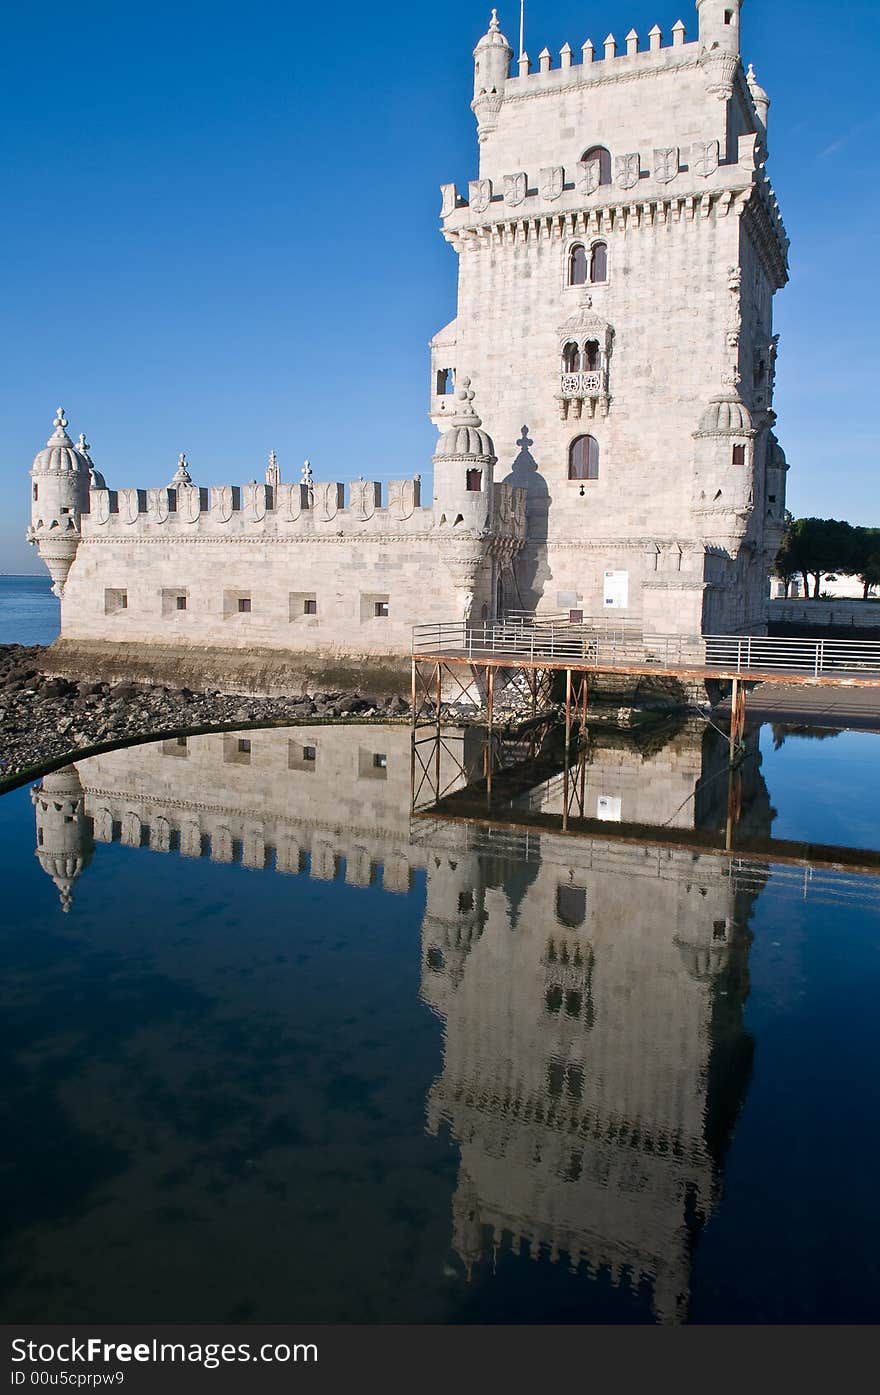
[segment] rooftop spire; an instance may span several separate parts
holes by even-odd
[[[171,482],[171,487],[183,485],[192,485],[192,480],[188,468],[188,463],[184,453],[180,453],[178,460],[177,468]]]
[[[481,427],[482,423],[473,406],[475,394],[471,386],[471,380],[468,376],[462,380],[461,388],[457,395],[460,405],[457,409],[452,419],[452,425],[457,426]]]

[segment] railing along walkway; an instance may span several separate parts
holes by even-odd
[[[642,635],[623,625],[617,628],[570,622],[530,623],[520,621],[473,625],[466,622],[441,622],[413,627],[412,659],[428,658],[481,663],[507,661],[541,667],[621,671],[689,673],[705,677],[752,676],[765,679],[769,676],[805,681],[851,681],[880,686],[880,641],[840,640],[735,636]]]

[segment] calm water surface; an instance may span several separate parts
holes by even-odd
[[[880,1220],[874,1172],[880,1138],[876,1097],[880,924],[878,879],[861,871],[807,873],[767,854],[741,865],[690,843],[695,832],[724,829],[727,789],[724,745],[692,725],[653,742],[608,731],[594,737],[584,778],[585,803],[672,835],[623,840],[614,821],[577,836],[527,827],[526,811],[559,812],[560,778],[551,773],[490,825],[410,817],[410,735],[405,728],[304,728],[190,738],[96,756],[0,799],[5,1098],[3,1312],[7,1321],[781,1322],[877,1321]],[[742,828],[753,839],[811,839],[876,849],[880,737],[860,731],[818,741],[768,727],[752,736],[744,774]],[[455,751],[467,768],[473,733]]]
[[[51,579],[47,576],[0,576],[0,644],[47,645],[58,637],[60,624],[60,604],[51,591]]]

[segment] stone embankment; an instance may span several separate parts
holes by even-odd
[[[399,695],[379,699],[339,692],[289,696],[253,697],[129,682],[110,683],[68,679],[41,671],[42,648],[11,645],[0,646],[0,791],[50,763],[98,748],[155,736],[225,727],[327,721],[371,720],[386,721],[408,717],[410,704]]]

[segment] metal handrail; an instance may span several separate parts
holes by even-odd
[[[836,640],[737,635],[657,635],[610,628],[586,622],[540,621],[525,625],[519,616],[508,621],[474,624],[465,621],[437,622],[413,627],[412,653],[448,654],[461,657],[511,656],[532,661],[544,659],[563,667],[566,659],[603,666],[645,666],[717,669],[744,675],[787,671],[814,676],[880,674],[880,642],[865,640]]]

